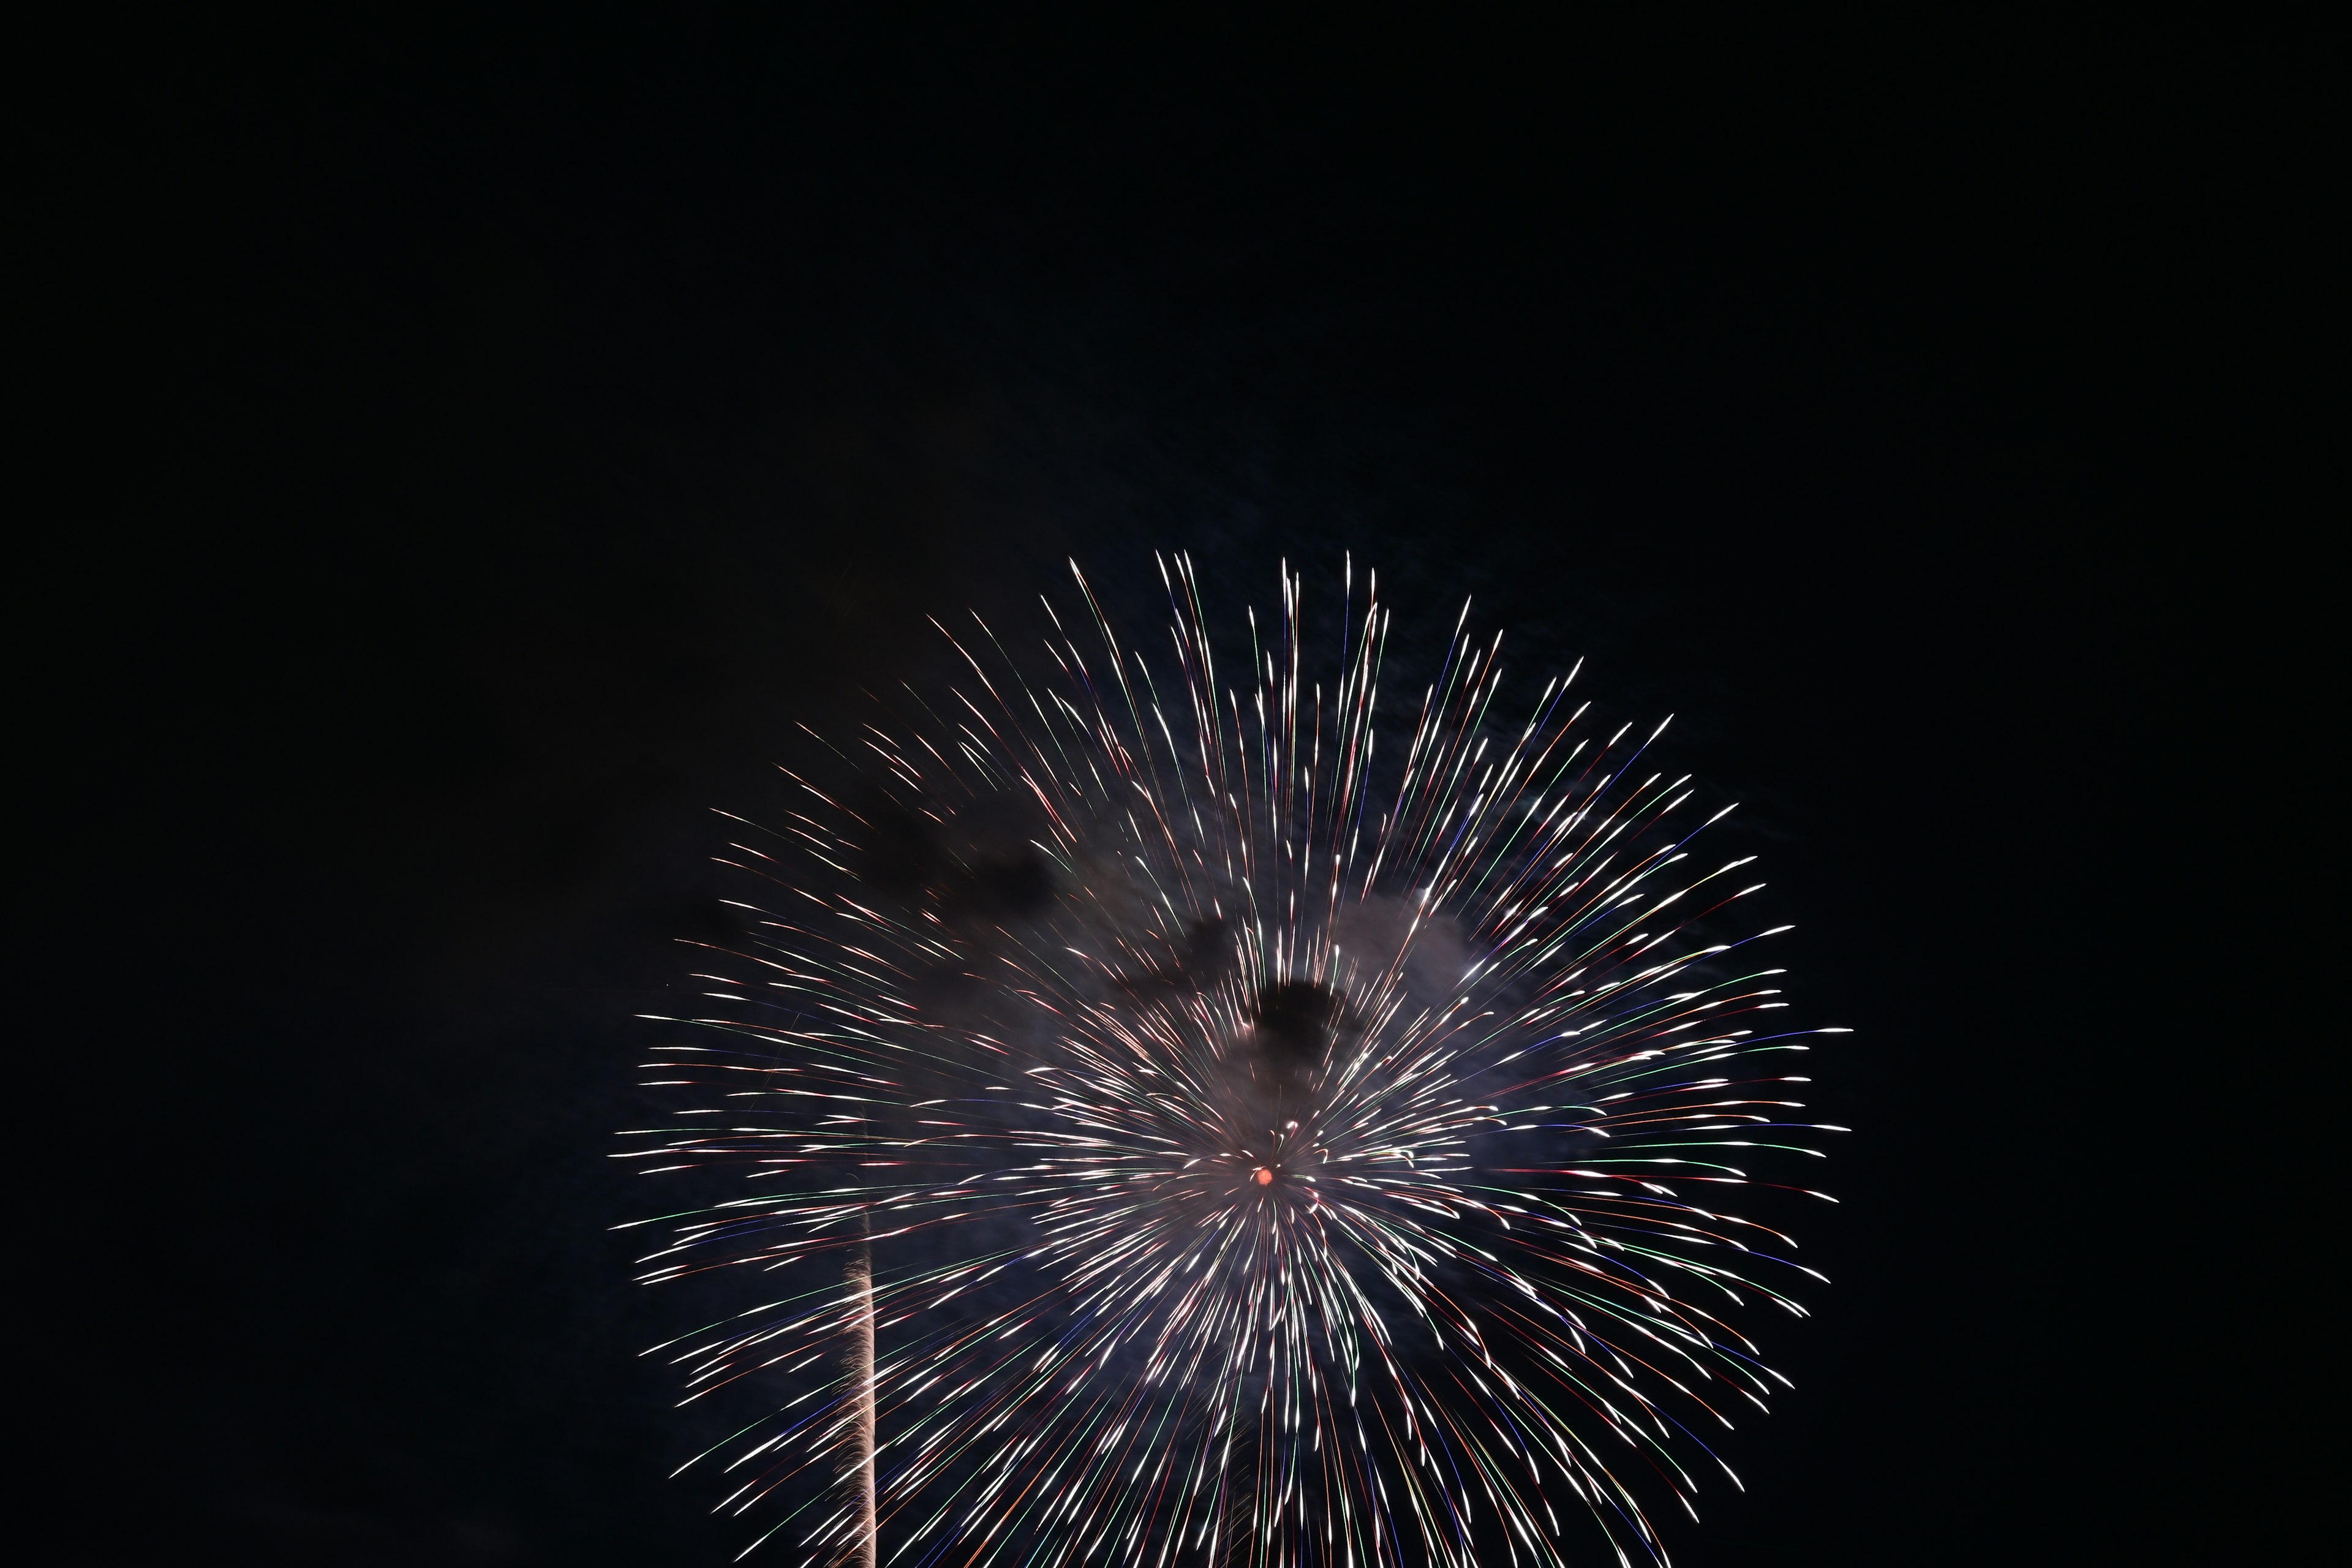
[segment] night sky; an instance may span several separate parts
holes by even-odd
[[[750,1537],[690,1479],[668,1371],[635,1352],[685,1325],[605,1227],[651,1210],[647,1189],[602,1157],[636,1110],[631,1067],[717,895],[718,805],[756,815],[799,734],[934,662],[927,617],[976,605],[1015,622],[1076,555],[1152,629],[1153,549],[1190,549],[1224,605],[1269,605],[1286,557],[1322,594],[1349,550],[1406,622],[1442,635],[1465,595],[1531,675],[1585,658],[1591,691],[1629,717],[1677,713],[1673,756],[1744,807],[1796,936],[1786,958],[1809,1019],[1858,1030],[1818,1067],[1841,1143],[1805,1257],[1836,1281],[1770,1348],[1797,1391],[1728,1445],[1750,1490],[1666,1525],[1685,1564],[2074,1563],[2223,1552],[2231,1458],[2189,1436],[2234,1373],[2160,1362],[2191,1334],[2176,1280],[2215,1202],[2151,1165],[2200,1142],[2163,1120],[2211,1073],[2164,983],[2208,980],[2163,909],[2221,852],[2198,833],[2176,725],[2231,700],[2196,637],[2231,593],[2206,565],[2216,528],[2256,527],[2270,503],[2252,426],[2218,411],[2187,440],[2179,409],[2270,307],[2232,283],[2299,243],[2256,142],[2304,135],[2294,101],[2255,90],[2284,40],[1940,29],[1518,34],[1415,19],[1130,30],[887,13],[825,26],[700,7],[634,22],[563,7],[498,20],[233,23],[173,45],[122,195],[141,233],[105,274],[171,365],[128,394],[138,521],[91,547],[104,631],[70,646],[109,691],[105,739],[59,763],[93,846],[57,905],[93,973],[49,1027],[82,1044],[58,1094],[138,1102],[139,1148],[82,1148],[68,1167],[121,1192],[119,1249],[43,1289],[53,1307],[88,1289],[110,1329],[44,1415],[70,1473],[47,1563],[722,1563]],[[2234,518],[2194,515],[2216,469],[2243,469]],[[2210,136],[2222,89],[2252,107],[2235,142]]]

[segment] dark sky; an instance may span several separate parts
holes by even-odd
[[[159,1115],[125,1176],[123,1262],[78,1272],[120,1320],[58,1405],[75,1500],[46,1563],[722,1563],[748,1539],[686,1480],[667,1373],[635,1353],[681,1324],[605,1228],[647,1201],[601,1157],[628,1116],[644,1009],[715,895],[716,805],[757,811],[796,732],[926,664],[926,614],[1021,606],[1072,556],[1148,606],[1151,549],[1189,548],[1227,605],[1271,602],[1276,563],[1377,563],[1400,619],[1442,629],[1467,593],[1531,672],[1588,656],[1593,690],[1631,715],[1675,712],[1682,761],[1748,803],[1798,934],[1796,984],[1813,1017],[1859,1030],[1823,1071],[1846,1141],[1810,1258],[1838,1282],[1779,1357],[1798,1392],[1730,1447],[1751,1489],[1672,1537],[1686,1564],[2158,1561],[2229,1539],[2230,1464],[2190,1436],[2231,1375],[2167,1349],[2191,1331],[2174,1254],[2213,1202],[2144,1157],[2192,1144],[2163,1117],[2208,1071],[2155,985],[2197,966],[2149,914],[2221,852],[2192,830],[2176,725],[2226,700],[2195,635],[2232,610],[2214,532],[2266,516],[2266,442],[2208,374],[2231,344],[2263,334],[2314,221],[2273,176],[2308,125],[2294,95],[2263,90],[2289,39],[1937,27],[1524,34],[1419,18],[1139,31],[876,13],[822,26],[699,6],[625,22],[566,7],[444,25],[408,13],[223,26],[172,46],[122,195],[139,235],[104,273],[168,353],[128,398],[140,518],[93,547],[99,628],[73,656],[114,689],[106,740],[62,765],[105,826],[65,920],[110,954],[69,1027],[110,1064],[75,1089]],[[2221,468],[2236,471],[2234,521],[2192,503]]]

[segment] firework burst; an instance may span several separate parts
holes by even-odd
[[[709,946],[697,981],[709,999],[655,1064],[672,1110],[621,1158],[740,1173],[750,1190],[677,1215],[647,1280],[739,1270],[765,1279],[723,1319],[667,1345],[698,1400],[732,1388],[763,1413],[697,1460],[729,1471],[729,1511],[768,1510],[753,1539],[811,1561],[926,1564],[1462,1564],[1665,1556],[1643,1500],[1690,1502],[1696,1470],[1721,1467],[1706,1438],[1779,1382],[1733,1321],[1762,1306],[1799,1314],[1786,1237],[1723,1206],[1768,1185],[1752,1165],[1816,1154],[1794,1099],[1806,1032],[1775,1028],[1779,973],[1725,926],[1748,862],[1698,858],[1707,816],[1647,755],[1659,731],[1587,735],[1569,673],[1516,729],[1496,721],[1500,639],[1471,641],[1466,605],[1436,679],[1395,723],[1378,702],[1390,615],[1349,580],[1329,686],[1302,675],[1302,580],[1285,572],[1280,615],[1251,631],[1243,679],[1222,676],[1189,560],[1161,565],[1174,616],[1158,662],[1126,646],[1079,574],[1081,614],[1066,623],[1049,601],[1043,657],[1013,657],[985,625],[950,637],[965,673],[836,743],[840,779],[792,777],[792,797],[724,858],[744,875],[740,941]]]

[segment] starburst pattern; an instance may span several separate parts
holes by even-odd
[[[777,1286],[670,1346],[698,1401],[729,1388],[761,1403],[760,1417],[700,1458],[731,1472],[728,1510],[775,1512],[754,1534],[810,1560],[930,1564],[1514,1563],[1665,1555],[1643,1500],[1691,1500],[1695,1467],[1720,1466],[1705,1439],[1777,1382],[1733,1321],[1762,1305],[1797,1313],[1787,1237],[1724,1207],[1772,1184],[1750,1169],[1817,1155],[1796,1100],[1806,1032],[1775,1028],[1779,975],[1729,921],[1748,860],[1706,861],[1694,787],[1649,761],[1659,732],[1587,735],[1570,675],[1550,683],[1517,729],[1496,727],[1501,639],[1472,641],[1466,604],[1435,680],[1395,724],[1378,700],[1390,613],[1349,580],[1329,686],[1302,674],[1302,579],[1284,571],[1280,615],[1251,628],[1246,679],[1223,680],[1190,560],[1162,562],[1173,617],[1160,663],[1126,646],[1080,574],[1082,639],[1049,602],[1043,658],[1013,658],[985,624],[950,638],[965,672],[839,745],[840,782],[792,776],[792,798],[723,858],[746,878],[740,942],[708,945],[698,981],[709,1000],[656,1064],[675,1114],[630,1136],[651,1170],[733,1168],[751,1190],[679,1215],[646,1279],[756,1270]]]

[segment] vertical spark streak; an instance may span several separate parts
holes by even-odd
[[[862,1215],[859,1234],[843,1268],[847,1299],[850,1343],[844,1365],[852,1387],[856,1419],[849,1434],[846,1470],[854,1491],[858,1525],[846,1563],[856,1568],[877,1568],[878,1545],[876,1488],[876,1317],[871,1242]]]

